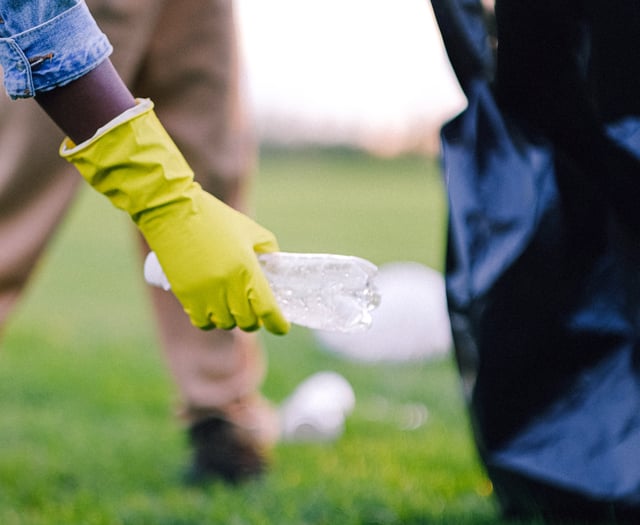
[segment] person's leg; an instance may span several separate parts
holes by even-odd
[[[11,101],[6,97],[0,97],[0,204],[0,329],[6,322],[7,318],[15,306],[39,258],[64,216],[81,182],[81,178],[73,170],[66,161],[59,158],[58,149],[64,135],[36,104],[17,101]],[[134,4],[139,20],[136,31],[130,32],[129,39],[120,39],[114,58],[125,79],[131,79],[136,68],[141,59],[141,52],[150,33],[153,17],[148,0],[140,0],[136,2],[118,2],[123,5]],[[112,8],[113,1],[89,0],[90,6],[99,17],[104,25],[103,29],[117,27],[121,18],[117,9]]]
[[[88,4],[99,23],[114,45],[113,62],[135,95],[153,99],[159,117],[185,156],[203,187],[230,205],[246,211],[246,190],[255,160],[255,149],[245,110],[233,13],[231,0],[146,0],[134,2],[111,0],[89,0]],[[264,467],[263,451],[277,439],[279,428],[276,414],[258,392],[264,373],[263,357],[255,335],[237,331],[201,331],[192,326],[177,300],[169,293],[150,288],[161,342],[181,397],[180,412],[188,426],[194,450],[194,473],[203,477],[220,476],[232,481],[260,472]],[[140,239],[143,253],[149,250]]]
[[[203,187],[233,207],[247,212],[247,192],[255,162],[256,150],[247,115],[232,0],[182,0],[166,3],[133,89],[137,94],[151,98],[155,102],[157,113],[194,170],[196,177]],[[220,475],[233,481],[261,471],[264,467],[263,454],[278,438],[279,426],[276,413],[260,393],[265,367],[257,336],[239,331],[202,331],[192,327],[179,304],[171,294],[155,289],[150,291],[157,316],[158,331],[181,396],[181,412],[190,429],[195,452],[195,474],[203,476]],[[232,425],[231,438],[239,443],[228,450],[213,443],[221,420]]]
[[[89,6],[105,32],[115,44],[114,63],[127,83],[141,96],[151,96],[157,104],[157,111],[184,152],[204,187],[238,209],[246,209],[246,186],[255,158],[255,150],[245,114],[239,72],[231,2],[190,2],[88,0]],[[237,442],[219,447],[222,454],[233,452],[230,461],[222,462],[202,451],[205,473],[210,468],[233,480],[263,469],[261,448],[275,441],[279,430],[275,413],[258,392],[264,371],[262,354],[255,335],[239,332],[202,332],[191,326],[177,301],[169,293],[152,291],[163,345],[183,400],[183,415],[191,426],[190,433],[195,445],[211,439],[212,430],[221,431]],[[0,293],[0,327],[5,323],[47,242],[64,216],[81,180],[56,153],[63,135],[35,105],[0,99]],[[224,421],[234,423],[219,429],[219,415]],[[158,15],[167,3],[162,20]],[[153,35],[153,46],[147,46]]]
[[[67,163],[58,157],[57,151],[62,138],[62,133],[35,104],[10,101],[7,97],[0,97],[0,194],[0,329],[4,326],[22,293],[37,262],[64,216],[80,182],[80,178],[71,173]]]
[[[38,259],[62,219],[82,180],[65,161],[58,157],[58,149],[64,135],[35,104],[9,100],[8,97],[0,97],[0,207],[0,326],[4,325],[7,317],[14,307]],[[140,63],[162,2],[155,0],[139,0],[135,2],[108,0],[89,0],[88,4],[106,32],[114,35],[118,45],[112,58],[124,79],[130,82]],[[127,27],[122,21],[134,19],[136,23]]]

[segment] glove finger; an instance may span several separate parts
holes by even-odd
[[[249,293],[249,299],[257,317],[263,325],[268,331],[277,335],[284,335],[290,330],[290,324],[286,319],[278,306],[275,298],[265,277],[256,280]]]
[[[189,317],[192,325],[203,330],[210,330],[217,328],[227,330],[231,329],[235,327],[235,321],[228,309],[223,306],[213,306],[208,302],[204,304],[198,304],[190,303],[179,298],[183,305],[185,311]],[[221,305],[225,303],[223,298],[218,298],[216,305]]]
[[[290,324],[284,317],[279,310],[275,310],[271,312],[260,317],[262,323],[266,330],[276,335],[284,335],[288,333],[290,329]]]
[[[197,326],[200,330],[207,331],[215,330],[216,326],[213,322],[209,322],[211,323],[205,326]]]
[[[273,233],[265,228],[254,222],[253,247],[254,252],[259,253],[267,253],[279,251],[279,248],[277,240]]]
[[[229,293],[229,297],[228,301],[231,314],[235,320],[237,327],[245,331],[254,331],[260,328],[260,323],[245,292],[241,292],[239,293]]]
[[[266,238],[263,242],[259,242],[254,244],[253,248],[255,253],[259,254],[266,253],[270,253],[279,251],[279,247],[277,242],[275,239],[271,240]]]
[[[206,331],[211,330],[216,328],[215,324],[211,320],[205,316],[206,317],[200,316],[196,316],[189,314],[189,312],[185,310],[185,312],[189,317],[191,324],[195,327]]]
[[[262,325],[260,321],[257,316],[253,316],[253,319],[240,319],[236,318],[237,327],[246,332],[253,332],[258,330]]]
[[[176,295],[182,306],[184,311],[189,318],[192,325],[203,330],[211,330],[215,327],[207,314],[205,309],[184,300],[183,298]]]
[[[218,309],[215,313],[209,315],[210,322],[214,324],[216,328],[224,330],[228,330],[232,329],[236,327],[236,321],[231,313],[227,310],[222,310]]]

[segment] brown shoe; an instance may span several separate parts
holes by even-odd
[[[187,482],[193,484],[200,484],[220,479],[228,483],[235,484],[257,477],[264,473],[267,467],[267,461],[259,446],[255,441],[251,433],[221,417],[211,416],[196,423],[189,428],[189,439],[193,448],[193,457],[191,468],[187,474]]]
[[[259,445],[256,441],[253,433],[221,417],[215,416],[210,416],[190,426],[188,434],[193,450],[193,458],[191,468],[187,475],[187,482],[194,484],[200,484],[220,479],[231,484],[237,484],[259,476],[264,473],[267,467],[267,462]]]

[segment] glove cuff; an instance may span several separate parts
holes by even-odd
[[[128,212],[136,222],[140,215],[147,210],[157,208],[187,197],[194,184],[192,170],[154,113],[151,100],[138,100],[138,104],[124,112],[101,128],[88,140],[76,146],[68,137],[64,140],[60,148],[60,155],[74,165],[89,184],[110,199],[114,206]]]

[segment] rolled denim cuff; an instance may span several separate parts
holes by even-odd
[[[112,47],[104,33],[100,30],[84,2],[82,2],[44,23],[17,34],[0,39],[0,64],[4,71],[4,85],[9,96],[14,99],[33,97],[39,92],[47,91],[66,84],[86,74],[106,59],[112,53]]]

